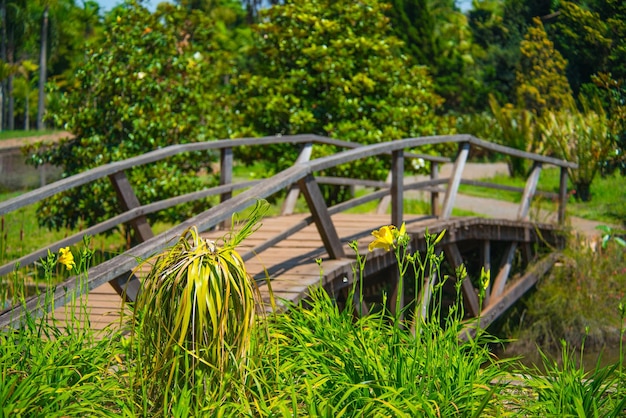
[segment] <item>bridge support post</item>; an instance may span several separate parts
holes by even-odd
[[[436,216],[439,214],[439,193],[434,189],[431,193],[431,215]],[[431,161],[431,167],[430,176],[431,180],[437,180],[439,176],[439,165],[436,161]]]
[[[567,189],[568,173],[566,167],[560,167],[560,177],[559,196],[558,219],[558,224],[563,225],[565,221],[565,213],[567,198]]]
[[[223,185],[232,184],[233,157],[233,148],[223,148],[220,152],[220,169],[219,184]],[[232,198],[232,193],[231,191],[220,194],[220,202],[222,203]],[[220,228],[224,229],[228,229],[230,227],[231,219],[223,221],[219,224]]]
[[[539,162],[535,162],[526,183],[518,212],[517,219],[520,220],[527,220],[529,213],[532,200],[535,194],[541,171],[543,165]]]
[[[459,151],[455,161],[452,175],[450,178],[446,192],[445,198],[441,215],[441,219],[450,219],[454,205],[459,185],[460,185],[462,175],[465,164],[469,155],[470,146],[470,142],[462,142],[459,147]]]
[[[292,185],[289,190],[288,194],[283,203],[281,211],[281,215],[289,215],[293,214],[295,207],[300,191],[296,185]],[[304,144],[303,148],[296,160],[295,164],[306,162],[310,160],[312,153],[313,144],[309,142],[309,143]]]
[[[392,152],[391,200],[391,224],[399,227],[403,221],[403,195],[404,161],[404,155],[403,150],[400,150]]]
[[[109,176],[118,197],[123,210],[126,211],[141,206],[141,205],[131,186],[125,173],[122,171]],[[129,273],[118,277],[109,282],[119,295],[124,297],[128,301],[134,301],[139,293],[141,286],[139,279],[133,274]],[[145,216],[142,215],[131,221],[130,223],[135,232],[139,242],[144,242],[153,237],[154,234]]]
[[[345,257],[345,255],[342,244],[331,218],[327,207],[320,190],[312,174],[309,174],[297,182],[311,211],[316,226],[326,249],[331,259],[337,259]]]

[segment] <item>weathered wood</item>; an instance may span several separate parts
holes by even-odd
[[[281,214],[286,215],[290,215],[294,213],[295,208],[300,191],[299,187],[295,184],[290,187],[290,188],[288,193],[282,205]],[[302,149],[295,162],[296,164],[304,162],[309,161],[311,157],[313,148],[313,143],[309,142],[304,144]]]
[[[558,224],[563,225],[565,221],[566,208],[566,204],[568,199],[567,185],[568,179],[568,175],[567,168],[561,166],[560,173],[559,196],[558,219]]]
[[[464,167],[468,157],[470,148],[470,142],[464,142],[460,144],[458,153],[454,165],[452,176],[450,177],[445,197],[441,215],[441,219],[449,219],[451,215],[460,183]]]
[[[480,256],[481,264],[485,272],[491,276],[491,241],[487,239],[481,241],[482,244],[480,248]],[[492,282],[490,278],[490,284],[485,291],[485,295],[484,304],[488,305],[491,293],[491,286]]]
[[[480,312],[480,306],[477,293],[470,280],[469,277],[462,280],[462,287],[463,299],[466,310],[471,316],[477,316]],[[450,265],[455,270],[463,264],[462,256],[456,243],[450,243],[443,246],[446,258]]]
[[[489,304],[490,305],[498,302],[501,297],[503,292],[510,273],[513,261],[517,247],[518,243],[516,242],[509,243],[504,255],[499,272],[493,283],[491,293]]]
[[[535,193],[542,167],[542,164],[539,162],[535,162],[526,183],[520,204],[518,212],[517,219],[522,220],[528,220],[529,213],[533,197]]]
[[[439,214],[439,192],[434,189],[431,193],[431,215],[436,216]],[[431,162],[430,176],[431,180],[437,180],[439,176],[439,164],[435,161]]]
[[[554,266],[560,255],[559,253],[551,253],[529,268],[523,276],[508,287],[504,293],[498,298],[496,303],[493,303],[484,308],[478,321],[474,320],[470,320],[465,328],[459,333],[459,337],[463,340],[467,340],[468,337],[475,337],[477,326],[484,329],[491,324],[534,286],[538,281],[542,277]]]
[[[175,206],[182,203],[202,198],[216,195],[225,190],[235,190],[259,184],[260,180],[247,182],[227,185],[174,197],[135,208],[95,225],[80,231],[75,234],[49,245],[45,248],[40,249],[0,266],[0,277],[12,272],[17,264],[21,266],[27,266],[39,260],[47,255],[48,249],[52,252],[57,252],[61,248],[81,242],[85,236],[94,236],[112,229],[121,224],[132,220],[139,216],[155,212]]]
[[[233,149],[229,147],[230,148],[222,148],[220,151],[220,168],[219,185],[225,185],[233,183]],[[228,200],[232,197],[232,190],[224,191],[220,196],[220,202],[224,202]]]
[[[129,182],[125,172],[118,172],[109,176],[115,190],[121,206],[124,211],[126,211],[140,207],[141,205],[132,187]],[[141,242],[145,241],[155,236],[145,216],[141,215],[133,219],[129,223],[135,232],[136,238]]]
[[[391,173],[392,171],[391,192],[391,224],[400,227],[404,219],[403,212],[403,201],[404,194],[403,190],[404,168],[404,157],[403,150],[397,150],[392,153],[392,166]]]
[[[388,209],[391,202],[391,196],[392,195],[388,194],[381,199],[377,207],[376,213],[378,214],[382,214],[386,213],[387,209]],[[390,190],[391,188],[392,176],[392,170],[390,170],[387,175],[386,182],[385,180],[385,184]]]
[[[342,245],[334,226],[320,190],[312,175],[308,175],[297,182],[304,196],[311,211],[314,220],[326,249],[331,258],[338,259],[345,256]]]

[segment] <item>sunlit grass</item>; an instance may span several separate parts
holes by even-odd
[[[40,131],[36,130],[26,130],[0,131],[0,141],[8,139],[15,139],[27,137],[32,137],[48,135],[53,134],[60,131],[56,130],[47,129],[49,130],[44,130]]]
[[[624,191],[625,177],[617,172],[604,177],[597,176],[591,186],[592,201],[584,202],[576,200],[574,195],[570,195],[566,208],[568,215],[619,225],[624,223],[626,219],[626,191]],[[459,193],[518,203],[521,199],[521,193],[517,193],[489,188],[466,185],[460,185]],[[558,193],[560,171],[556,168],[547,168],[542,170],[537,190],[546,192]],[[522,188],[525,186],[525,178],[514,178],[504,175],[498,175],[481,181]],[[572,190],[571,183],[567,190]],[[547,202],[554,205],[556,202]],[[537,199],[542,200],[539,196]]]

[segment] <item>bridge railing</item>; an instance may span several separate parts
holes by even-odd
[[[433,214],[437,209],[437,196],[441,185],[447,184],[440,217],[450,217],[470,147],[477,147],[533,161],[534,165],[524,190],[519,214],[521,219],[527,215],[530,202],[535,193],[538,177],[543,163],[561,167],[561,181],[559,205],[559,222],[563,221],[567,194],[567,168],[576,167],[572,163],[509,148],[484,141],[469,135],[457,135],[410,138],[366,146],[313,135],[290,136],[238,139],[176,145],[150,152],[140,156],[102,166],[48,185],[5,202],[0,202],[0,216],[56,194],[107,177],[112,181],[124,212],[112,218],[0,267],[0,276],[11,272],[18,261],[22,265],[29,264],[45,256],[48,250],[56,252],[59,248],[79,242],[84,235],[95,235],[127,222],[134,228],[140,243],[122,254],[90,269],[85,292],[108,282],[122,294],[133,300],[140,288],[140,282],[130,275],[138,260],[144,259],[167,246],[169,242],[193,224],[201,231],[215,227],[253,204],[260,198],[266,198],[280,191],[297,185],[304,197],[312,215],[293,228],[300,229],[315,222],[330,258],[344,257],[343,248],[330,218],[332,214],[390,195],[391,223],[399,225],[403,218],[402,205],[405,190],[421,189],[431,190]],[[156,162],[180,153],[204,150],[219,150],[221,155],[220,186],[143,205],[139,202],[124,171],[136,166]],[[301,144],[304,153],[294,165],[268,179],[238,183],[233,183],[233,148],[240,146],[256,146],[276,143]],[[357,160],[391,153],[390,183],[345,179],[315,178],[314,173]],[[145,215],[183,203],[219,194],[222,203],[195,216],[154,237]],[[380,188],[376,192],[327,208],[317,182],[339,184],[362,184]],[[426,146],[456,142],[459,146],[452,176],[448,179],[437,178],[438,164],[449,161],[447,158],[404,152]],[[431,180],[404,184],[404,162],[407,157],[423,159],[431,163]],[[305,157],[312,144],[326,144],[348,149],[333,155],[313,160]],[[76,289],[76,278],[72,277],[60,285],[53,296],[54,307],[62,306],[66,301],[65,289]],[[0,326],[5,326],[20,319],[21,315],[8,310],[0,315]],[[34,297],[26,303],[26,310],[36,310],[41,304],[40,298]],[[265,249],[282,238],[278,237],[254,251]],[[288,206],[294,198],[291,192],[286,200]],[[233,191],[247,189],[234,196]],[[286,231],[285,237],[294,231]]]

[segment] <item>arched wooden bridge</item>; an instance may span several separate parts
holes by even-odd
[[[234,213],[243,211],[260,199],[288,190],[281,216],[264,218],[262,227],[244,242],[240,250],[250,273],[259,284],[267,309],[269,305],[268,279],[277,303],[274,308],[283,309],[282,299],[298,302],[307,296],[308,287],[322,285],[339,298],[354,281],[355,253],[347,244],[356,241],[361,255],[366,253],[372,230],[388,224],[399,225],[405,221],[414,249],[424,248],[424,232],[436,233],[447,230],[437,249],[445,253],[448,266],[453,269],[463,263],[467,266],[469,277],[477,277],[481,268],[492,271],[491,283],[483,304],[479,304],[476,286],[471,280],[464,280],[462,286],[467,317],[480,317],[482,327],[489,324],[531,288],[552,266],[556,259],[555,252],[564,242],[562,231],[567,195],[567,169],[576,167],[572,163],[521,151],[484,141],[469,135],[440,136],[404,139],[366,146],[313,135],[299,135],[226,140],[176,145],[150,152],[141,156],[99,167],[0,203],[0,216],[61,192],[106,177],[113,181],[122,212],[117,216],[40,250],[0,267],[0,276],[5,276],[13,270],[16,262],[24,266],[64,247],[81,241],[83,235],[94,235],[128,222],[142,242],[124,253],[89,270],[86,286],[79,286],[75,276],[57,286],[52,298],[57,311],[70,299],[67,290],[89,293],[88,303],[91,308],[91,326],[100,328],[114,321],[119,314],[122,294],[132,301],[141,287],[141,279],[131,273],[138,263],[166,247],[188,227],[194,225],[208,237],[217,238],[226,232],[219,227],[229,221]],[[533,164],[524,189],[518,189],[522,196],[516,219],[490,219],[452,216],[459,185],[467,181],[463,179],[464,168],[471,151],[475,149],[530,160]],[[220,152],[220,186],[144,205],[139,202],[125,173],[133,167],[162,160],[177,154],[194,151]],[[233,183],[233,148],[289,144],[300,149],[300,155],[291,167],[267,179]],[[537,223],[529,221],[531,202],[536,195],[539,176],[545,164],[560,168],[560,189],[553,197],[558,203],[555,224]],[[221,203],[155,237],[145,215],[183,203],[216,195],[220,196]],[[369,157],[389,158],[391,168],[387,182],[315,176],[323,170]],[[392,254],[378,250],[369,254],[364,275],[374,289],[382,283],[388,288],[392,299],[396,298],[394,274],[384,274],[396,262]],[[367,195],[327,208],[319,187],[321,183],[364,187],[371,191]],[[15,305],[0,314],[0,327],[15,326],[23,319],[25,309],[37,313],[43,304],[44,295],[27,300],[25,307]],[[422,191],[430,194],[430,213],[405,215],[402,209],[407,192]],[[421,158],[430,164],[430,179],[411,182],[405,176],[405,159]],[[417,154],[420,148],[445,143],[457,144],[458,150],[453,159]],[[370,201],[379,201],[378,213],[356,214],[345,212]],[[311,160],[314,146],[333,146],[339,151],[330,156]],[[433,284],[440,278],[430,276],[421,286],[421,297],[428,301]],[[303,196],[310,212],[293,214],[298,194]],[[453,161],[453,173],[447,178],[439,177],[439,165]],[[485,187],[503,187],[481,183]]]

